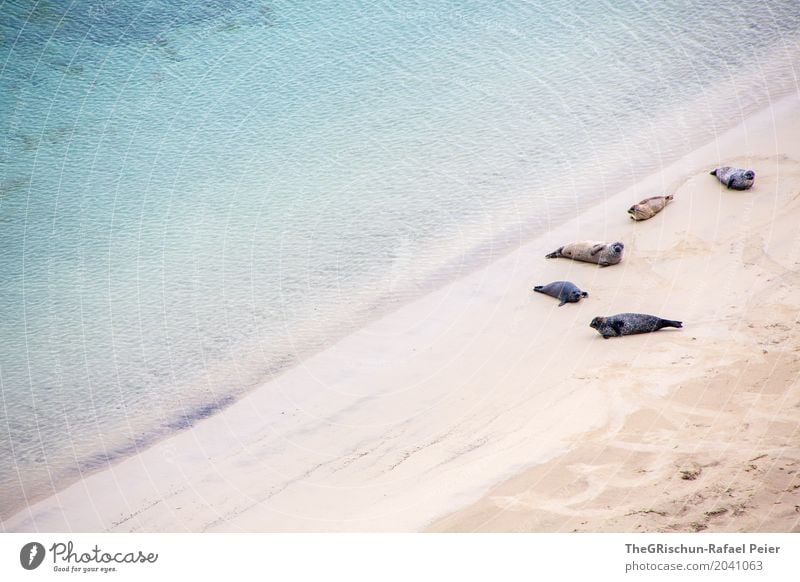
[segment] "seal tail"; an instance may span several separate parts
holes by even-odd
[[[581,295],[584,299],[585,298],[589,296],[588,292],[585,292],[585,291],[581,293]]]
[[[715,169],[708,174],[711,174],[709,175],[716,176],[717,169]]]
[[[532,289],[536,292],[542,293],[544,292],[542,290],[544,286],[540,285],[536,286]]]
[[[545,254],[545,258],[558,258],[562,256],[561,253],[563,247],[559,247],[558,249],[546,255]]]
[[[672,320],[668,320],[660,319],[658,329],[666,327],[682,328],[683,326],[681,321]]]

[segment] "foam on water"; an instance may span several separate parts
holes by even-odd
[[[0,306],[2,422],[0,429],[0,515],[61,487],[68,480],[208,415],[253,386],[383,312],[508,251],[515,244],[690,150],[796,86],[800,14],[795,1],[709,6],[707,2],[573,2],[447,3],[335,2],[197,2],[109,0],[97,2],[3,2],[0,103],[3,138],[0,202]]]

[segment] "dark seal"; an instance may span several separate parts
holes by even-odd
[[[559,306],[563,306],[566,302],[575,303],[579,302],[581,298],[588,297],[588,293],[580,290],[574,283],[567,281],[556,281],[545,285],[536,286],[532,289],[536,292],[545,294],[560,300]]]
[[[746,190],[751,188],[754,184],[755,174],[754,170],[747,170],[728,166],[724,166],[715,169],[709,174],[717,177],[719,181],[729,189],[740,190]]]
[[[590,326],[603,336],[604,340],[610,337],[617,337],[628,335],[654,332],[666,327],[682,328],[682,321],[666,320],[652,315],[632,313],[623,313],[606,317],[596,317],[591,321]]]

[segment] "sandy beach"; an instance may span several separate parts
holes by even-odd
[[[798,327],[800,271],[800,101],[795,94],[744,120],[741,125],[668,167],[525,244],[499,260],[376,321],[247,395],[220,413],[20,511],[0,524],[4,531],[88,532],[313,531],[747,531],[800,532],[800,331]],[[640,311],[683,321],[685,329],[604,340],[588,325],[593,316]],[[544,260],[544,255],[567,242],[586,239],[624,241],[627,250],[622,264],[606,268],[563,260]],[[757,185],[749,192],[728,191],[707,172],[720,164],[755,168]],[[531,290],[533,285],[568,279],[590,293],[582,302],[564,306]],[[662,193],[674,193],[675,201],[652,220],[635,224],[624,211],[636,201]]]

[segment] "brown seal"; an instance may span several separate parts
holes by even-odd
[[[620,242],[608,243],[597,241],[580,241],[582,242],[571,243],[561,247],[545,256],[547,258],[567,258],[575,260],[599,264],[602,267],[617,264],[622,260],[624,244]]]
[[[657,196],[645,199],[630,207],[627,212],[633,220],[638,221],[647,220],[665,208],[668,203],[674,199],[673,195]]]

